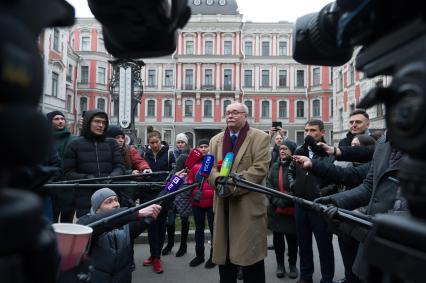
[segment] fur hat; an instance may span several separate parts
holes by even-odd
[[[65,119],[65,115],[61,112],[56,110],[51,112],[50,112],[46,114],[46,116],[49,122],[51,122],[55,116],[59,115],[64,117]]]
[[[91,212],[92,214],[96,213],[97,209],[99,209],[99,208],[105,199],[112,196],[117,196],[117,194],[112,190],[108,188],[103,188],[98,190],[92,195],[91,200]]]
[[[176,138],[176,142],[178,141],[182,141],[186,143],[187,145],[188,143],[188,138],[186,134],[182,133],[181,133],[177,135]]]

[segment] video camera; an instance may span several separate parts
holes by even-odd
[[[386,215],[377,217],[368,245],[367,252],[370,267],[368,282],[424,282],[422,271],[412,267],[426,265],[426,249],[423,244],[426,239],[426,183],[423,176],[426,171],[426,24],[426,13],[424,3],[420,1],[355,0],[351,1],[338,0],[325,6],[321,11],[303,16],[295,22],[293,41],[294,59],[300,63],[314,65],[340,66],[350,60],[354,51],[360,47],[355,59],[357,69],[364,72],[365,76],[369,78],[379,75],[393,76],[392,82],[389,87],[378,86],[368,92],[359,104],[358,108],[368,108],[376,104],[384,103],[386,108],[387,135],[395,146],[410,155],[399,175],[403,194],[407,199],[410,211],[412,216],[404,218]]]

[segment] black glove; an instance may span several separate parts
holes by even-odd
[[[337,214],[338,212],[338,208],[336,206],[330,205],[328,206],[327,206],[325,210],[324,209],[323,213],[328,219],[333,220]]]
[[[307,209],[311,209],[311,207],[307,204],[303,198],[295,197],[293,197],[293,201],[295,205],[296,204],[301,207]]]
[[[336,202],[333,198],[329,196],[327,196],[323,197],[317,198],[312,202],[320,204],[328,205],[330,204],[334,206],[338,206]]]
[[[222,185],[226,185],[224,184],[228,181],[229,177],[227,176],[220,176],[216,178],[215,181],[215,185],[216,187]]]
[[[215,179],[215,185],[218,197],[225,198],[231,195],[232,195],[232,191],[229,187],[229,185],[226,185],[227,181],[228,181],[229,177],[225,176],[220,176]]]

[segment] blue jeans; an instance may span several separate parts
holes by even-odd
[[[205,208],[196,206],[191,207],[193,211],[193,215],[195,223],[195,236],[196,248],[203,249],[204,249],[204,236],[205,220],[206,215],[207,217],[208,225],[210,230],[211,236],[213,233],[213,222],[214,216],[212,207]]]
[[[321,283],[331,283],[334,276],[334,254],[332,242],[332,234],[327,229],[328,223],[317,212],[306,209],[295,203],[295,215],[300,261],[300,278],[306,280],[312,280],[312,276],[314,272],[312,241],[312,234],[314,234],[317,244],[319,254],[321,271],[322,276]]]

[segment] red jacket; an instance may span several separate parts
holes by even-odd
[[[202,194],[199,202],[192,201],[192,206],[196,206],[205,208],[213,206],[214,190],[207,182],[207,180],[206,179],[203,183]],[[195,164],[191,170],[189,171],[187,180],[188,184],[193,184],[196,180],[196,175],[202,164],[202,162],[198,162],[200,163]],[[192,192],[192,199],[193,199],[195,195],[198,191],[200,187],[196,187]]]
[[[130,157],[132,162],[132,169],[142,171],[146,169],[150,169],[150,167],[148,163],[141,155],[136,148],[131,146],[129,152]]]

